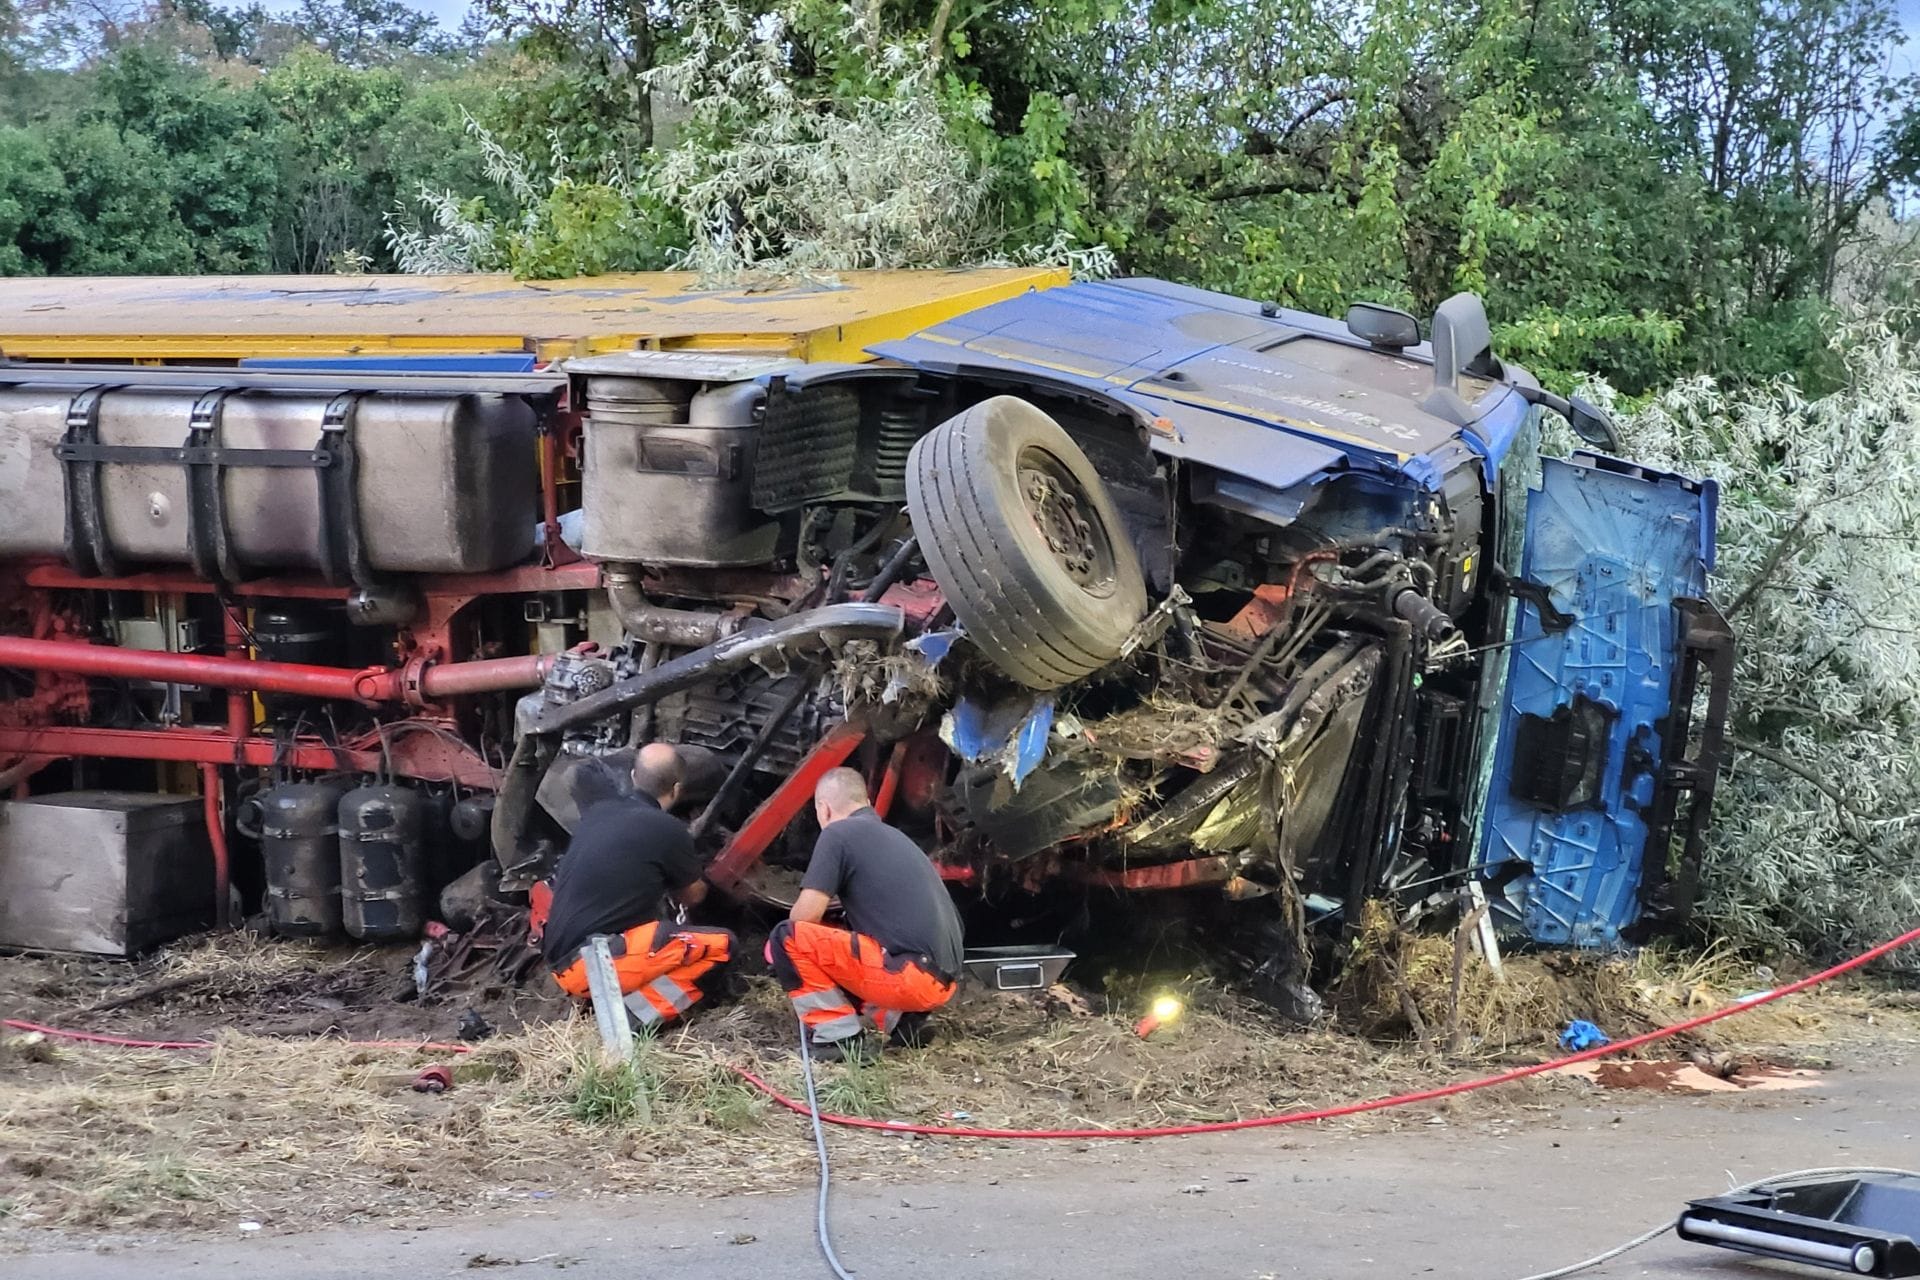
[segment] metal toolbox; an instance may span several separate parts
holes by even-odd
[[[1058,981],[1076,954],[1060,947],[997,946],[966,949],[964,963],[968,975],[996,991],[1020,991],[1043,990]]]
[[[214,913],[212,857],[206,834],[202,802],[198,798],[111,791],[82,791],[0,803],[0,946],[125,956],[212,925]]]

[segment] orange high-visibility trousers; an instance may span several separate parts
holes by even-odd
[[[728,930],[678,927],[663,921],[645,923],[608,940],[614,968],[629,1013],[641,1029],[652,1030],[677,1017],[684,1016],[704,996],[698,982],[732,957],[735,936]],[[558,987],[575,998],[591,996],[584,959],[579,958],[553,975]]]
[[[891,954],[874,938],[820,923],[784,921],[772,932],[767,951],[774,970],[816,1043],[844,1040],[862,1033],[861,1005],[884,1037],[898,1024],[900,1014],[929,1012],[947,1003],[956,985],[931,971],[931,961],[925,956]]]

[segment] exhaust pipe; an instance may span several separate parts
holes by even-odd
[[[724,613],[671,608],[656,605],[645,596],[637,569],[623,566],[609,566],[605,575],[608,600],[627,633],[637,640],[680,648],[701,649],[744,629],[744,620]]]

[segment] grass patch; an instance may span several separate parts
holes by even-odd
[[[895,1070],[883,1055],[874,1054],[837,1064],[815,1064],[817,1094],[823,1111],[869,1118],[880,1118],[895,1115],[897,1106]]]
[[[46,1043],[10,1044],[0,1071],[0,1221],[7,1229],[228,1228],[239,1217],[304,1228],[478,1205],[533,1190],[715,1194],[792,1189],[812,1176],[805,1125],[741,1083],[729,1064],[752,1070],[788,1097],[804,1097],[790,1004],[776,983],[759,977],[741,999],[639,1043],[631,1063],[604,1062],[593,1021],[567,1009],[489,1039],[467,1055],[348,1045],[262,1018],[257,994],[220,998],[212,1047],[176,1055],[62,1043],[50,1061],[22,1062]],[[1439,1079],[1432,1045],[1406,1044],[1404,1028],[1382,1027],[1390,1041],[1285,1026],[1230,988],[1189,978],[1176,984],[1189,1007],[1179,1023],[1142,1041],[1132,1026],[1156,980],[1110,994],[998,997],[969,987],[936,1016],[938,1042],[861,1065],[819,1064],[818,1083],[826,1110],[876,1119],[1025,1128],[1098,1128],[1220,1120],[1381,1095]],[[1503,981],[1468,965],[1459,1015],[1474,1037],[1462,1057],[1488,1057],[1506,1043],[1529,1059],[1548,1051],[1562,1016],[1600,1014],[1613,1034],[1776,980],[1721,955],[1642,953],[1641,960],[1514,956]],[[1436,1025],[1451,1004],[1451,943],[1443,937],[1406,945],[1384,934],[1373,941]],[[104,1031],[197,1035],[213,1021],[168,1022],[180,1008],[205,1013],[208,992],[244,987],[211,970],[205,984],[77,1023]],[[322,993],[389,990],[412,956],[318,957],[293,951]],[[1755,1036],[1774,1009],[1783,1035],[1834,1037],[1815,1022],[1826,1009],[1864,1025],[1865,1000],[1836,992],[1725,1022],[1727,1036]],[[898,1168],[899,1144],[850,1136],[834,1152],[850,1173]],[[94,967],[68,997],[52,992],[53,1013],[135,986],[122,969]],[[298,1000],[275,956],[240,943],[235,972]],[[0,956],[0,990],[23,991],[31,974],[59,975],[45,960]],[[1920,1011],[1877,1006],[1874,1037],[1920,1033]],[[413,1076],[435,1061],[454,1067],[455,1087],[440,1096],[412,1092]],[[1353,1127],[1423,1123],[1422,1112],[1347,1121]],[[1457,1103],[1512,1113],[1512,1092]],[[1400,1011],[1398,984],[1388,983],[1385,1018]],[[315,1025],[331,1026],[334,1010],[314,1008]],[[1540,1081],[1540,1092],[1586,1086]]]
[[[619,1128],[647,1128],[654,1123],[657,1102],[663,1089],[653,1041],[636,1039],[633,1056],[625,1061],[613,1061],[602,1051],[591,1049],[575,1057],[567,1106],[572,1117],[583,1124]]]
[[[750,1088],[719,1064],[710,1064],[704,1083],[687,1099],[702,1123],[721,1132],[738,1133],[759,1128],[768,1116],[769,1104],[762,1095]]]

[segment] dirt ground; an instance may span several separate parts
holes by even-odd
[[[813,1157],[791,1118],[745,1087],[729,1068],[745,1065],[791,1095],[800,1091],[791,1013],[768,977],[751,978],[745,996],[644,1047],[631,1071],[600,1066],[591,1023],[539,979],[522,988],[481,979],[424,1004],[413,998],[411,952],[268,942],[233,934],[173,948],[137,964],[36,956],[0,957],[0,1016],[138,1039],[212,1041],[206,1049],[154,1052],[9,1034],[0,1043],[0,1250],[116,1232],[303,1231],[335,1224],[421,1219],[536,1195],[775,1192],[809,1178]],[[1456,1000],[1448,939],[1377,941],[1336,999],[1330,1027],[1301,1032],[1205,977],[1169,972],[1016,998],[963,987],[933,1048],[821,1072],[826,1109],[904,1121],[1013,1127],[1118,1127],[1229,1119],[1390,1094],[1551,1056],[1556,1033],[1572,1017],[1592,1019],[1616,1037],[1664,1024],[1781,980],[1722,956],[1518,957],[1498,980],[1475,960],[1463,967]],[[1809,1069],[1882,1067],[1920,1045],[1920,999],[1869,980],[1764,1007],[1659,1053],[1738,1081],[1758,1063]],[[1543,1112],[1598,1091],[1592,1079],[1543,1077],[1447,1103],[1452,1121]],[[934,1143],[899,1149],[851,1143],[839,1159],[847,1177],[992,1158],[988,1148]],[[1140,1040],[1133,1022],[1160,992],[1180,994],[1188,1010],[1172,1028]],[[1434,1112],[1415,1108],[1343,1121],[1354,1132],[1407,1130],[1431,1123]],[[494,1029],[465,1054],[407,1047],[418,1040],[453,1041],[473,1013]],[[436,1096],[409,1087],[418,1070],[437,1061],[452,1067],[454,1088]]]

